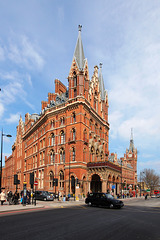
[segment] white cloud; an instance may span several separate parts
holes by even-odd
[[[37,47],[35,43],[31,43],[27,37],[23,35],[22,37],[21,35],[18,39],[14,39],[10,40],[10,42],[8,50],[8,58],[12,61],[17,64],[20,64],[20,66],[24,66],[30,69],[32,69],[36,68],[40,70],[42,69],[45,63],[45,62],[42,56],[38,52]]]
[[[20,117],[20,113],[15,113],[17,114],[10,114],[10,117],[7,119],[6,120],[7,123],[17,123],[19,121]]]
[[[155,171],[159,173],[160,169],[160,159],[158,160],[153,160],[155,161],[151,160],[143,162],[140,162],[139,165],[142,169],[147,168],[155,169]]]
[[[5,59],[5,55],[4,50],[0,45],[0,61],[3,61]]]

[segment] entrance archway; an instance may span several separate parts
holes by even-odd
[[[101,192],[102,190],[102,183],[100,179],[99,175],[95,174],[92,176],[91,185],[91,191],[94,192]]]

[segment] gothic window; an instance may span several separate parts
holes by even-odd
[[[51,122],[51,128],[54,128],[55,126],[55,121],[53,119]]]
[[[45,151],[43,151],[43,166],[45,163]]]
[[[71,140],[74,141],[76,140],[76,132],[74,128],[73,128],[71,132]]]
[[[75,161],[75,148],[73,146],[72,151],[72,161]]]
[[[53,188],[53,182],[54,176],[53,171],[50,171],[49,176],[49,185],[50,189]]]
[[[65,123],[65,118],[63,117],[61,118],[60,119],[60,126],[63,126]]]
[[[76,121],[76,115],[74,111],[71,116],[71,123],[75,123]]]
[[[59,185],[62,190],[64,187],[64,172],[61,170],[59,174]]]
[[[54,151],[51,151],[50,156],[50,163],[53,164],[55,163],[55,155]]]
[[[40,153],[40,165],[42,165],[42,153]]]
[[[75,87],[77,87],[77,79],[76,72],[74,72],[73,80],[74,86]]]
[[[60,144],[64,144],[65,142],[65,134],[63,130],[60,132]]]
[[[63,148],[61,149],[60,150],[60,163],[65,163],[65,152]]]
[[[55,142],[55,136],[52,132],[51,137],[51,146],[54,146]]]

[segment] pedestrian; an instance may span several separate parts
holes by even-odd
[[[6,198],[5,191],[3,190],[0,195],[1,205],[3,205],[3,204],[6,200]]]
[[[8,200],[10,206],[12,203],[12,198],[13,196],[12,191],[9,191],[8,194]]]
[[[145,195],[145,200],[147,200],[147,198],[148,194]]]

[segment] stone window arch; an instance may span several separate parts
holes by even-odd
[[[63,130],[61,130],[60,133],[60,144],[64,144],[65,142],[65,134]]]
[[[49,174],[49,188],[52,189],[53,189],[53,183],[54,175],[53,171],[50,171]]]
[[[72,147],[71,154],[71,161],[75,161],[76,159],[76,154],[75,147]]]
[[[60,150],[60,163],[63,163],[64,165],[65,161],[65,151],[62,147]]]
[[[55,136],[53,132],[51,135],[51,146],[54,146],[55,144]]]
[[[55,154],[54,150],[51,150],[50,155],[50,163],[53,164],[55,163]]]
[[[61,170],[59,173],[59,186],[62,191],[64,188],[64,172]]]
[[[74,141],[76,140],[76,131],[74,127],[71,131],[71,140]]]

